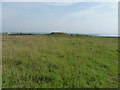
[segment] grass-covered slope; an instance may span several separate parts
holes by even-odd
[[[110,88],[114,88],[118,87],[118,43],[117,38],[92,37],[87,36],[67,35],[3,35],[2,43],[3,45],[2,51],[3,61],[3,87],[6,88],[24,88],[22,87],[31,88],[63,88],[106,88],[106,87]]]

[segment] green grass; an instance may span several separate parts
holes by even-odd
[[[61,34],[56,35],[52,34],[53,35],[3,35],[2,43],[2,47],[3,71],[3,87],[6,88],[117,88],[118,86],[118,38],[96,37],[84,36]]]

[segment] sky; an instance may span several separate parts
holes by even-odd
[[[117,3],[111,2],[3,2],[2,5],[2,31],[5,32],[49,32],[56,31],[72,33],[76,33],[95,34],[118,34],[118,10]]]
[[[2,3],[0,1],[0,34],[2,31]]]

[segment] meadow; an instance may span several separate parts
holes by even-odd
[[[2,35],[2,65],[3,73],[2,71],[3,78],[2,82],[3,86],[3,88],[117,88],[118,86],[118,51],[119,53],[118,46],[118,38],[110,37],[97,37],[81,35],[73,35],[61,34],[39,35],[8,35],[4,34],[6,35]]]

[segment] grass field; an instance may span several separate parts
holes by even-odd
[[[2,42],[2,47],[3,79],[3,87],[6,88],[60,88],[117,88],[118,86],[118,38],[96,37],[85,36],[69,35],[64,34],[62,35],[57,35],[52,34],[54,35],[3,35]]]

